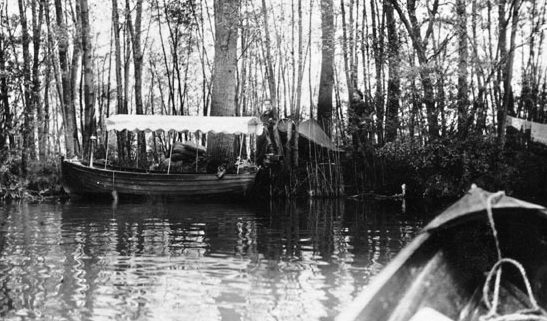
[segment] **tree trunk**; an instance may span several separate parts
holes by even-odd
[[[237,49],[240,0],[217,0],[214,2],[215,18],[215,45],[214,68],[211,109],[210,116],[234,116],[236,112],[235,100],[236,90]],[[235,160],[233,149],[235,139],[234,135],[224,134],[208,134],[208,141],[207,152],[210,158],[208,171],[214,171],[218,165],[224,164],[232,166]]]
[[[144,114],[142,94],[142,73],[143,53],[141,47],[141,28],[142,14],[143,0],[137,0],[136,9],[135,26],[134,30],[132,22],[129,12],[127,22],[131,35],[133,47],[134,72],[135,84],[135,100],[136,114]],[[138,134],[138,162],[140,167],[144,167],[146,165],[146,144],[144,132],[140,131]]]
[[[84,125],[82,131],[84,154],[86,158],[92,151],[93,146],[91,137],[96,135],[95,104],[94,72],[93,67],[91,28],[89,20],[89,11],[88,0],[80,0],[81,7],[82,39],[83,54],[82,59],[82,66],[84,73]]]
[[[507,54],[507,43],[506,39],[507,31],[507,22],[509,22],[505,19],[506,11],[505,13],[506,0],[499,0],[498,7],[498,26],[499,30],[498,35],[499,36],[498,43],[499,57],[500,61],[505,63],[500,64],[499,69],[497,81],[497,86],[501,93],[501,87],[503,83],[506,69]],[[503,99],[498,107],[497,119],[498,121],[498,141],[499,145],[503,147],[505,143],[505,128],[506,110],[505,99]]]
[[[428,59],[426,55],[426,50],[428,37],[431,33],[432,25],[435,20],[433,18],[437,11],[438,7],[438,0],[434,0],[433,8],[430,14],[429,21],[429,25],[426,36],[423,39],[420,33],[420,26],[416,17],[416,0],[408,0],[407,5],[408,19],[399,5],[397,0],[389,0],[398,13],[400,18],[408,32],[420,66],[419,72],[423,89],[423,102],[426,108],[429,135],[432,139],[439,137],[438,112],[435,105],[435,95],[433,81],[433,72],[428,64]]]
[[[456,0],[457,29],[458,45],[458,88],[457,99],[458,121],[458,134],[462,137],[466,137],[468,128],[466,128],[468,113],[468,107],[469,103],[468,98],[468,67],[467,63],[468,59],[467,25],[466,4],[466,0]]]
[[[500,0],[499,7],[499,21],[500,27],[499,36],[500,60],[502,63],[503,68],[501,76],[503,84],[503,96],[501,108],[498,111],[498,140],[499,146],[503,147],[505,144],[505,139],[506,119],[508,111],[512,111],[514,101],[511,82],[515,47],[516,30],[518,25],[518,17],[520,6],[520,0],[514,0],[511,6],[512,10],[512,19],[510,43],[509,51],[507,51],[506,38],[508,20],[505,20],[505,0]]]
[[[303,50],[302,45],[304,40],[303,37],[302,14],[302,0],[298,0],[297,7],[298,5],[298,43],[298,52],[297,81],[295,93],[296,95],[296,100],[295,113],[298,120],[300,118],[301,102],[302,90],[302,86],[304,70],[304,63]]]
[[[276,94],[277,92],[275,80],[275,75],[272,64],[271,45],[269,27],[267,12],[266,1],[262,0],[262,13],[264,21],[265,45],[266,70],[267,72],[266,76],[268,81],[271,102],[273,107],[277,109],[278,107],[277,96]]]
[[[115,49],[115,66],[116,82],[117,104],[117,114],[127,114],[127,111],[125,107],[125,99],[123,87],[122,69],[120,36],[119,13],[118,4],[117,0],[112,0],[112,21]],[[126,154],[125,149],[127,137],[127,131],[123,131],[117,133],[118,160],[122,161],[126,161],[129,155]]]
[[[56,19],[58,34],[57,40],[58,44],[59,59],[62,77],[62,96],[60,99],[63,111],[63,120],[65,128],[65,140],[66,156],[70,158],[76,155],[77,147],[77,130],[74,126],[76,119],[75,111],[73,102],[71,102],[71,94],[72,90],[70,78],[70,70],[67,53],[69,44],[68,41],[68,29],[64,21],[64,16],[62,4],[62,0],[55,0]]]
[[[384,0],[384,9],[386,16],[386,22],[388,34],[388,46],[387,51],[389,67],[389,75],[387,89],[387,99],[385,129],[386,142],[393,142],[397,136],[397,131],[399,124],[398,116],[399,106],[399,101],[401,92],[400,85],[400,58],[399,49],[400,45],[394,13],[393,7],[389,1]]]
[[[73,40],[73,49],[70,80],[71,84],[71,95],[70,102],[76,116],[76,108],[77,88],[81,89],[81,79],[83,74],[80,70],[80,66],[82,51],[82,42],[81,9],[80,0],[75,0],[75,14],[74,18],[75,28]],[[73,120],[74,132],[74,139],[76,143],[76,154],[81,155],[83,151],[81,149],[78,136],[78,130],[77,117],[75,116]],[[83,116],[81,112],[81,94],[80,97],[80,128],[82,124]],[[80,77],[80,83],[77,82]],[[83,131],[83,128],[79,129]]]
[[[32,11],[32,18],[33,36],[32,34],[33,50],[32,77],[32,109],[36,111],[38,120],[37,124],[32,124],[33,137],[34,135],[34,128],[36,126],[39,137],[38,141],[39,157],[41,160],[45,160],[45,151],[44,140],[42,139],[45,135],[43,128],[44,128],[44,112],[42,107],[40,91],[40,74],[39,70],[40,60],[41,30],[43,20],[44,0],[40,0],[39,2],[33,0],[31,5]],[[39,8],[35,8],[37,4]]]
[[[1,77],[0,82],[0,149],[4,150],[8,138],[12,143],[12,139],[9,137],[11,130],[13,117],[10,109],[9,98],[9,89],[8,84],[7,77]],[[3,30],[4,22],[4,17],[2,12],[0,12],[0,20],[2,29],[0,33],[0,73],[4,74],[6,71],[6,63],[7,49],[8,43]]]
[[[371,0],[371,6],[372,29],[373,43],[373,47],[375,63],[376,81],[376,87],[374,101],[377,119],[376,126],[376,132],[378,136],[378,143],[381,147],[383,144],[383,128],[384,106],[384,97],[382,67],[384,61],[383,34],[384,25],[375,19],[380,20],[381,16],[378,9],[375,9],[375,0]]]
[[[318,122],[329,137],[331,136],[332,118],[332,109],[333,111],[332,98],[334,77],[333,75],[334,71],[333,68],[335,47],[334,38],[334,18],[333,14],[334,8],[333,0],[321,0],[321,10],[322,50],[322,57],[320,78],[318,104]]]
[[[34,149],[34,133],[33,129],[34,117],[34,113],[32,101],[31,88],[30,52],[29,48],[30,42],[30,37],[28,29],[26,14],[26,9],[23,3],[23,0],[18,0],[22,32],[23,64],[23,78],[24,82],[23,86],[24,96],[24,111],[23,113],[24,121],[22,129],[22,134],[23,144],[21,166],[22,174],[26,177],[29,161],[29,160],[33,159]]]
[[[351,74],[350,54],[348,46],[348,37],[347,24],[345,16],[345,4],[343,0],[341,0],[340,5],[341,10],[342,26],[342,46],[344,66],[344,70],[348,91],[348,102],[351,102],[353,93],[356,88],[356,85],[353,81]]]

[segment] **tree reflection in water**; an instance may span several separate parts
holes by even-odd
[[[85,320],[99,319],[110,320],[178,320],[185,317],[196,319],[245,319],[312,320],[333,318],[345,303],[349,302],[416,232],[424,224],[421,218],[400,213],[400,208],[376,204],[327,200],[316,200],[302,203],[281,202],[259,207],[234,204],[170,203],[119,204],[113,208],[107,204],[25,204],[5,206],[0,214],[0,318],[36,320],[48,316],[54,319]]]

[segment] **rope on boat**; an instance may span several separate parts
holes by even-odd
[[[479,321],[547,321],[547,316],[544,311],[540,308],[533,294],[530,283],[523,266],[516,260],[509,258],[503,258],[499,242],[497,228],[496,230],[492,209],[492,201],[497,198],[506,194],[502,191],[488,195],[485,201],[489,224],[492,230],[495,242],[498,258],[498,260],[489,272],[485,283],[483,287],[483,300],[489,310],[487,314],[479,317]],[[503,315],[498,314],[499,297],[502,269],[502,264],[511,264],[517,268],[522,276],[530,303],[532,308],[518,310],[514,312]],[[490,298],[490,286],[494,274],[496,277],[494,287],[494,293],[492,298]]]

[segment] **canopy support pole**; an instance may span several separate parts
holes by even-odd
[[[241,156],[242,156],[243,140],[244,136],[242,133],[240,136],[240,147],[239,156],[237,162],[237,169],[236,173],[239,174],[239,171],[240,165],[242,161]]]
[[[196,173],[198,173],[198,163],[199,157],[198,159],[199,145],[199,132],[196,132],[194,136],[195,140],[196,148],[195,170]]]
[[[169,131],[168,135],[169,139],[168,139],[171,145],[170,146],[170,152],[169,156],[168,169],[167,174],[170,174],[171,160],[173,148],[173,143],[175,142],[171,142],[171,135]]]
[[[106,147],[105,160],[104,169],[106,169],[108,161],[109,144],[108,143],[108,131],[106,134]]]

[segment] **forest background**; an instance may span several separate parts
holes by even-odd
[[[530,199],[547,199],[545,148],[526,135],[505,125],[509,115],[545,124],[547,105],[545,33],[546,0],[423,0],[274,0],[216,0],[0,0],[0,164],[0,195],[6,199],[59,193],[59,157],[87,157],[92,147],[91,136],[98,137],[96,155],[104,157],[105,147],[112,140],[118,160],[146,164],[145,136],[125,132],[107,137],[105,118],[113,114],[232,115],[261,115],[264,101],[269,99],[281,118],[290,118],[297,123],[306,118],[315,118],[345,152],[340,159],[348,192],[361,194],[373,190],[384,193],[396,192],[404,182],[411,197],[452,197],[462,194],[473,182],[492,190],[500,189]],[[374,138],[365,150],[354,147],[351,137],[356,132],[348,122],[348,108],[354,89],[363,90],[365,103],[375,110]]]

